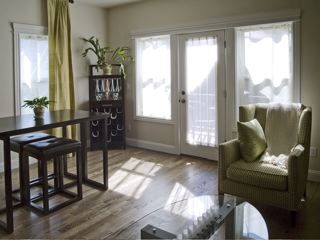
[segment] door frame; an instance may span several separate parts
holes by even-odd
[[[227,119],[226,108],[227,105],[226,100],[226,81],[226,52],[225,54],[226,30],[213,30],[211,31],[203,31],[195,33],[179,34],[177,36],[177,65],[178,67],[176,71],[178,83],[176,102],[178,116],[176,128],[177,128],[177,135],[179,150],[179,154],[184,154],[196,156],[206,158],[212,160],[218,160],[218,144],[226,140],[226,131],[227,133],[226,124]],[[218,59],[222,59],[218,63],[218,79],[222,79],[222,81],[217,80],[217,110],[218,114],[217,123],[217,128],[218,136],[217,141],[217,146],[212,149],[209,154],[204,152],[199,152],[192,150],[194,149],[192,146],[191,150],[186,150],[182,145],[182,133],[183,129],[182,122],[182,104],[178,102],[181,97],[181,93],[183,84],[182,83],[184,76],[184,53],[183,49],[185,40],[189,37],[194,37],[206,35],[210,34],[216,36],[220,45],[218,45]]]

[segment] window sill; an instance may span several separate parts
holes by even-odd
[[[134,121],[139,121],[153,123],[166,124],[173,125],[176,123],[171,119],[172,120],[160,119],[148,117],[136,116],[134,117]]]

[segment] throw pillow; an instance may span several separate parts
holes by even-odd
[[[266,139],[262,128],[259,122],[255,119],[252,120],[248,122],[239,122],[237,123],[238,131],[238,136],[240,143],[240,150],[242,159],[246,161],[251,162],[257,160],[260,155],[264,152],[267,146],[266,141]]]

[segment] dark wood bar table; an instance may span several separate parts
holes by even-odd
[[[100,120],[103,121],[102,130],[104,137],[103,139],[107,139],[107,121],[109,114],[85,111],[71,110],[62,110],[58,111],[46,112],[43,120],[36,122],[32,114],[10,117],[0,118],[0,138],[3,142],[4,169],[5,191],[5,204],[6,222],[0,221],[0,227],[4,228],[9,233],[14,232],[13,211],[12,186],[10,143],[10,137],[17,135],[56,128],[61,127],[65,130],[68,125],[80,124],[81,155],[83,183],[102,190],[108,190],[108,162],[107,141],[104,141],[102,148],[103,154],[103,183],[97,182],[91,179],[89,179],[87,169],[87,139],[88,125],[90,121]]]

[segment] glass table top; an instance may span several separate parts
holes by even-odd
[[[230,195],[206,195],[204,196],[194,197],[181,200],[168,204],[163,207],[151,212],[118,233],[114,238],[121,239],[150,239],[154,238],[163,239],[268,239],[268,232],[266,224],[261,214],[250,204]]]

